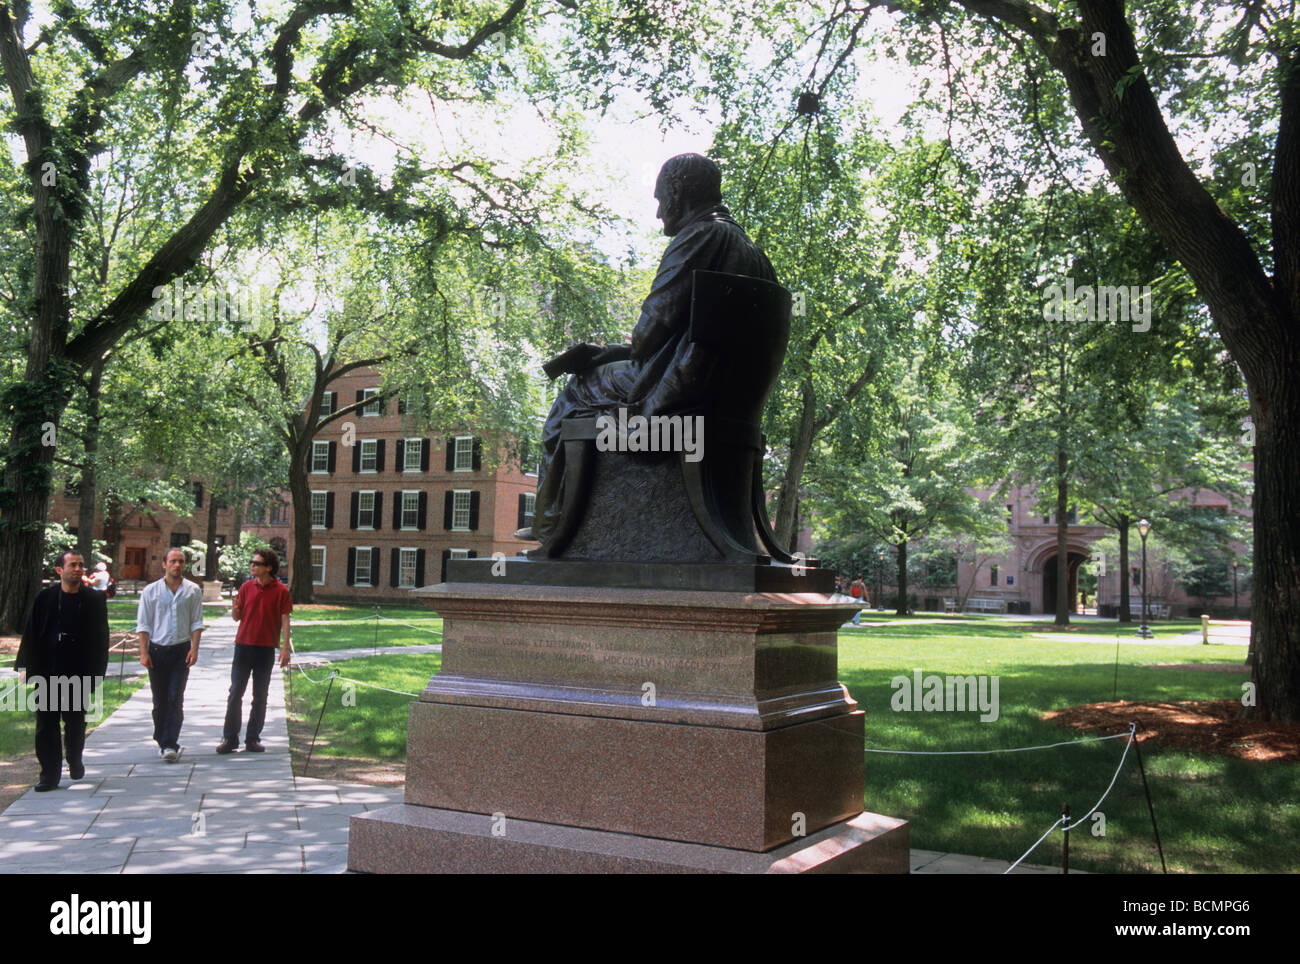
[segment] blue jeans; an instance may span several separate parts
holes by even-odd
[[[186,658],[191,648],[189,643],[182,643],[165,646],[150,642],[148,651],[152,665],[148,671],[153,698],[154,741],[162,748],[179,748],[179,734],[183,720],[184,691],[188,680],[189,668],[186,664]]]
[[[237,744],[242,718],[242,699],[251,673],[253,681],[253,696],[246,734],[246,743],[260,742],[260,735],[264,724],[270,679],[277,651],[276,646],[254,646],[236,643],[231,675],[231,683],[223,732],[224,739]]]

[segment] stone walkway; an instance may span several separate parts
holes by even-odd
[[[401,802],[402,788],[376,788],[293,776],[289,758],[282,671],[273,671],[262,740],[267,753],[215,755],[220,737],[236,626],[227,614],[211,622],[204,634],[199,662],[189,676],[181,741],[187,748],[177,764],[160,761],[152,739],[151,694],[146,685],[90,734],[85,752],[86,778],[73,784],[65,773],[59,790],[38,794],[30,790],[0,814],[0,873],[340,873],[346,870],[348,820],[353,814]],[[913,849],[911,872],[929,874],[991,874],[1004,872],[1010,862]],[[304,664],[373,656],[375,649],[360,648],[301,654]],[[437,652],[442,646],[379,647],[380,654]],[[1015,873],[1059,873],[1059,868],[1021,865]]]
[[[345,785],[293,776],[290,763],[281,670],[273,671],[263,738],[267,753],[218,756],[213,750],[220,740],[236,624],[226,615],[210,622],[188,684],[181,741],[187,747],[177,764],[160,761],[152,739],[151,692],[146,685],[90,734],[85,752],[86,778],[73,784],[65,771],[59,790],[39,795],[30,790],[0,814],[0,873],[124,873],[341,872],[345,869],[348,820],[351,814],[401,801],[402,789]],[[251,684],[245,696],[245,714],[251,699]]]

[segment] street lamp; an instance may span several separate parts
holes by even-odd
[[[1238,577],[1239,561],[1235,556],[1232,563],[1233,579],[1234,605],[1233,617],[1235,621],[1239,618],[1238,611]]]
[[[1146,540],[1152,527],[1149,521],[1143,517],[1138,524],[1138,528],[1141,539],[1142,565],[1141,583],[1142,601],[1142,621],[1138,632],[1139,638],[1150,639],[1153,635],[1148,626],[1147,575]]]
[[[884,551],[878,552],[878,578],[877,611],[883,611],[883,581]]]

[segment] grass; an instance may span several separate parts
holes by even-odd
[[[352,618],[331,618],[326,625],[303,625],[295,622],[292,627],[292,635],[295,651],[303,653],[345,649],[438,644],[442,642],[442,620],[426,609],[417,610],[386,607],[377,620],[372,612],[363,619],[354,613]]]
[[[15,712],[3,712],[3,722],[0,726],[0,760],[10,760],[17,758],[34,757],[34,739],[35,717],[32,712]],[[147,681],[146,677],[137,678],[128,676],[119,687],[117,679],[107,679],[102,688],[103,719],[105,719]],[[0,685],[6,689],[16,684],[13,679],[2,679]],[[96,724],[88,720],[87,732],[92,732]],[[13,664],[10,658],[5,666]]]
[[[843,630],[839,639],[839,676],[866,714],[867,748],[922,751],[1026,747],[1080,738],[1040,718],[1045,710],[1113,699],[1116,687],[1116,637],[1119,641],[1118,698],[1130,700],[1239,699],[1246,676],[1242,646],[1162,643],[1158,641],[1200,628],[1197,620],[1156,623],[1156,642],[1137,642],[1131,628],[1090,621],[1048,638],[1050,622],[955,616],[933,624],[871,613],[867,621],[886,625]],[[1078,820],[1101,798],[1120,762],[1124,739],[1044,750],[980,756],[866,755],[866,809],[910,820],[913,847],[1015,860],[1058,818],[1065,802]],[[1147,742],[1142,751],[1169,872],[1294,872],[1300,865],[1300,764],[1284,762],[1253,762],[1169,749]],[[1071,868],[1112,873],[1159,873],[1160,863],[1133,750],[1101,809],[1106,824],[1090,821],[1071,835]],[[355,686],[353,706],[345,706],[343,685],[336,679],[314,754],[318,757],[364,757],[396,764],[404,761],[408,697]],[[895,712],[891,705],[894,677],[910,677],[916,667],[931,675],[988,675],[999,680],[999,719],[980,723],[977,712]],[[392,690],[418,693],[441,665],[437,653],[362,658],[334,665],[338,673]],[[289,712],[309,741],[326,690],[295,673]],[[1060,864],[1061,835],[1057,831],[1034,852],[1029,863]],[[1157,665],[1230,664],[1241,672],[1202,672]],[[1075,636],[1109,636],[1106,642],[1088,642]],[[323,680],[329,673],[319,668],[310,675]],[[343,648],[334,637],[327,648]]]
[[[139,601],[137,596],[128,598],[115,598],[107,602],[110,632],[126,632],[135,630]],[[229,611],[229,606],[213,605],[203,605],[203,615],[205,620],[214,619]]]

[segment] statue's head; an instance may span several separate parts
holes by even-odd
[[[672,237],[681,229],[683,215],[704,206],[721,202],[721,171],[715,162],[699,154],[687,153],[670,158],[662,167],[656,182],[654,196],[659,202],[657,215],[663,222],[663,234]]]

